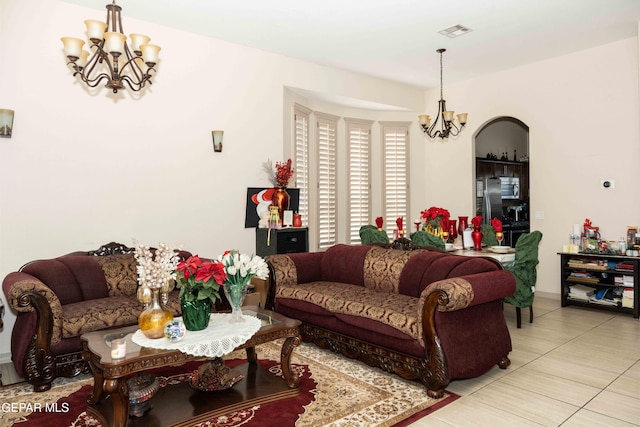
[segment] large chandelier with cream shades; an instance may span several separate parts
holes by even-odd
[[[432,125],[430,115],[418,115],[419,123],[424,133],[433,139],[439,137],[444,140],[450,136],[457,136],[466,124],[468,113],[461,113],[457,115],[460,126],[459,128],[455,125],[454,112],[446,109],[446,102],[443,97],[442,54],[447,50],[442,48],[437,50],[440,55],[440,96],[438,112]]]
[[[151,71],[157,71],[153,68],[157,63],[160,49],[158,45],[149,44],[150,38],[142,34],[129,34],[129,44],[123,31],[121,17],[121,8],[114,0],[112,4],[106,4],[107,14],[106,22],[95,20],[84,20],[86,27],[92,53],[83,49],[85,41],[81,39],[72,37],[62,37],[64,52],[68,59],[68,64],[74,69],[74,74],[90,87],[94,87],[106,80],[106,87],[112,89],[115,94],[126,86],[136,92],[144,88],[147,83],[151,84]]]

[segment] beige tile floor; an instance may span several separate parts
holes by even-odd
[[[640,321],[632,316],[574,307],[561,308],[559,300],[536,296],[534,308],[534,323],[528,324],[528,309],[523,309],[523,322],[521,330],[515,327],[515,308],[505,304],[505,316],[509,325],[514,349],[510,355],[512,365],[504,371],[496,367],[479,378],[452,382],[447,389],[461,396],[461,398],[410,426],[414,427],[441,426],[640,426]],[[10,364],[0,365],[5,385],[17,377]]]
[[[559,300],[537,296],[534,305],[534,322],[528,323],[529,309],[523,309],[523,322],[521,330],[515,327],[515,308],[505,304],[505,316],[510,328],[513,350],[510,356],[512,363],[505,371],[496,367],[480,378],[452,382],[447,389],[461,396],[457,401],[414,423],[410,427],[438,426],[640,426],[640,321],[633,316],[574,307],[561,308]]]

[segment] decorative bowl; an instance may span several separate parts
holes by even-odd
[[[172,342],[176,342],[182,340],[186,333],[186,328],[184,324],[180,319],[174,319],[168,323],[165,327],[165,336],[168,340]]]

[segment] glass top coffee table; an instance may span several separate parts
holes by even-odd
[[[137,373],[160,367],[181,364],[189,361],[206,360],[206,357],[195,357],[177,350],[165,350],[142,347],[132,342],[131,337],[138,329],[137,325],[127,327],[93,332],[82,335],[83,351],[83,359],[89,363],[94,379],[94,389],[87,399],[88,404],[87,412],[105,425],[121,427],[129,425],[145,425],[144,420],[149,414],[139,419],[129,419],[129,393],[127,379]],[[293,349],[300,344],[300,321],[288,318],[280,314],[253,306],[243,307],[243,314],[256,316],[261,320],[262,326],[250,339],[236,349],[246,349],[248,364],[248,378],[243,397],[235,396],[234,400],[249,398],[274,390],[279,393],[283,391],[278,384],[260,385],[260,381],[256,381],[256,376],[269,380],[256,369],[257,361],[255,346],[279,339],[284,338],[280,360],[286,387],[290,389],[298,388],[299,377],[291,368],[290,362]],[[122,358],[112,358],[111,342],[117,339],[124,339],[126,343],[126,352]],[[200,406],[195,400],[216,400],[216,392],[202,392],[195,390],[186,394],[203,393],[208,397],[190,397],[193,405]],[[175,423],[164,416],[156,416],[151,425],[165,425]],[[168,401],[173,402],[181,395],[185,394],[185,389],[177,391]],[[184,410],[186,418],[191,418],[200,409]],[[167,386],[167,395],[174,386]],[[159,420],[168,424],[157,424]]]

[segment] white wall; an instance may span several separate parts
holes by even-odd
[[[149,34],[162,48],[158,72],[149,91],[140,97],[125,91],[114,95],[104,88],[90,92],[66,69],[60,36],[84,37],[84,18],[103,19],[106,13],[57,1],[1,0],[0,15],[0,108],[15,109],[13,138],[0,140],[0,278],[31,260],[58,256],[76,250],[89,250],[114,240],[131,245],[133,237],[150,245],[161,241],[178,245],[204,256],[215,256],[229,247],[252,253],[255,249],[255,231],[244,227],[246,187],[269,186],[261,167],[265,159],[284,159],[283,100],[286,86],[350,97],[421,111],[424,100],[423,92],[417,88],[332,69],[128,18],[123,16],[125,31]],[[7,359],[14,315],[6,313],[4,330],[0,335],[0,359]],[[212,129],[224,129],[224,152],[213,153],[211,137]]]

